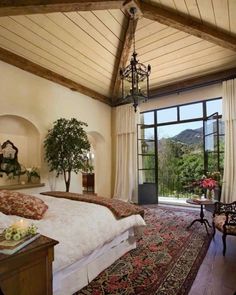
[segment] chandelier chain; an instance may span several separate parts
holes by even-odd
[[[135,43],[135,18],[133,13],[132,20],[132,29],[133,33],[132,31],[133,35],[133,48],[134,52],[136,52]]]

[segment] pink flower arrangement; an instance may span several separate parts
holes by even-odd
[[[200,186],[204,188],[205,189],[213,190],[216,186],[217,185],[217,181],[211,178],[205,178],[201,180]]]

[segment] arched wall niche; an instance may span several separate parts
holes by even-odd
[[[5,114],[0,116],[0,142],[1,146],[6,140],[11,140],[18,149],[18,162],[27,168],[36,167],[41,167],[40,152],[40,135],[39,131],[35,125],[27,119],[19,116],[9,114]]]

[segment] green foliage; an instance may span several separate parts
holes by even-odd
[[[183,143],[175,141],[171,139],[163,139],[159,145],[158,156],[158,183],[159,195],[166,196],[175,196],[179,197],[185,195],[189,192],[189,187],[193,180],[199,179],[203,175],[204,167],[203,157],[203,153],[200,147],[196,145],[187,145]]]
[[[39,168],[35,167],[30,168],[26,169],[26,173],[28,180],[29,184],[32,180],[32,178],[36,178],[40,179],[40,173]]]
[[[198,187],[193,187],[192,185],[194,181],[201,179],[204,173],[204,158],[203,149],[201,144],[186,144],[167,138],[168,139],[163,139],[159,142],[158,155],[158,183],[159,195],[164,196],[187,196],[192,193],[198,194],[199,195],[203,193],[202,189]],[[214,152],[208,152],[208,167],[209,171],[217,171],[217,154]],[[220,159],[220,167],[223,167],[224,154],[222,152]],[[216,179],[220,184],[222,180]],[[221,143],[221,151],[222,149],[223,143]]]
[[[143,175],[143,181],[148,183],[152,183],[155,182],[155,174],[153,168],[155,167],[155,157],[153,156],[154,152],[152,151],[150,151],[146,153],[145,156],[142,157],[142,168],[152,169],[153,170],[144,170],[142,171]]]
[[[69,191],[70,181],[72,171],[76,173],[82,170],[86,167],[86,154],[90,149],[90,144],[88,140],[87,135],[83,128],[88,125],[74,118],[69,120],[62,118],[54,122],[53,128],[49,130],[44,142],[45,152],[45,158],[49,165],[51,171],[55,170],[58,176],[63,173],[66,186],[66,190]]]
[[[190,150],[189,152],[185,154],[179,162],[178,168],[181,181],[183,185],[187,185],[191,183],[191,182],[200,178],[203,174],[204,169],[203,154],[202,152],[198,153],[194,153]]]
[[[192,193],[198,194],[199,195],[203,193],[202,189],[198,187],[193,187],[193,182],[202,178],[204,171],[204,157],[202,144],[187,144],[168,138],[165,139],[161,139],[158,143],[158,190],[160,196],[173,196],[178,197],[187,196]],[[142,157],[142,167],[146,169],[153,169],[151,170],[145,170],[145,180],[148,182],[155,182],[154,175],[155,162],[153,154],[155,154],[154,150],[149,150],[147,154],[151,155]],[[208,168],[211,172],[217,170],[217,160],[216,153],[212,152],[208,152]],[[220,166],[223,167],[223,152],[220,158]],[[211,177],[217,180],[221,184],[222,180],[215,177]],[[222,149],[223,143],[221,143],[221,151]]]

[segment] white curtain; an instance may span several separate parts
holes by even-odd
[[[124,105],[116,108],[115,114],[116,118],[115,120],[116,128],[115,132],[116,142],[116,160],[115,179],[114,198],[120,199],[124,201],[137,201],[137,133],[137,125],[139,117],[139,110],[135,113],[132,105]]]
[[[223,181],[222,196],[222,201],[228,203],[236,201],[236,79],[225,81],[223,83],[223,119],[225,123],[225,150],[224,171]]]

